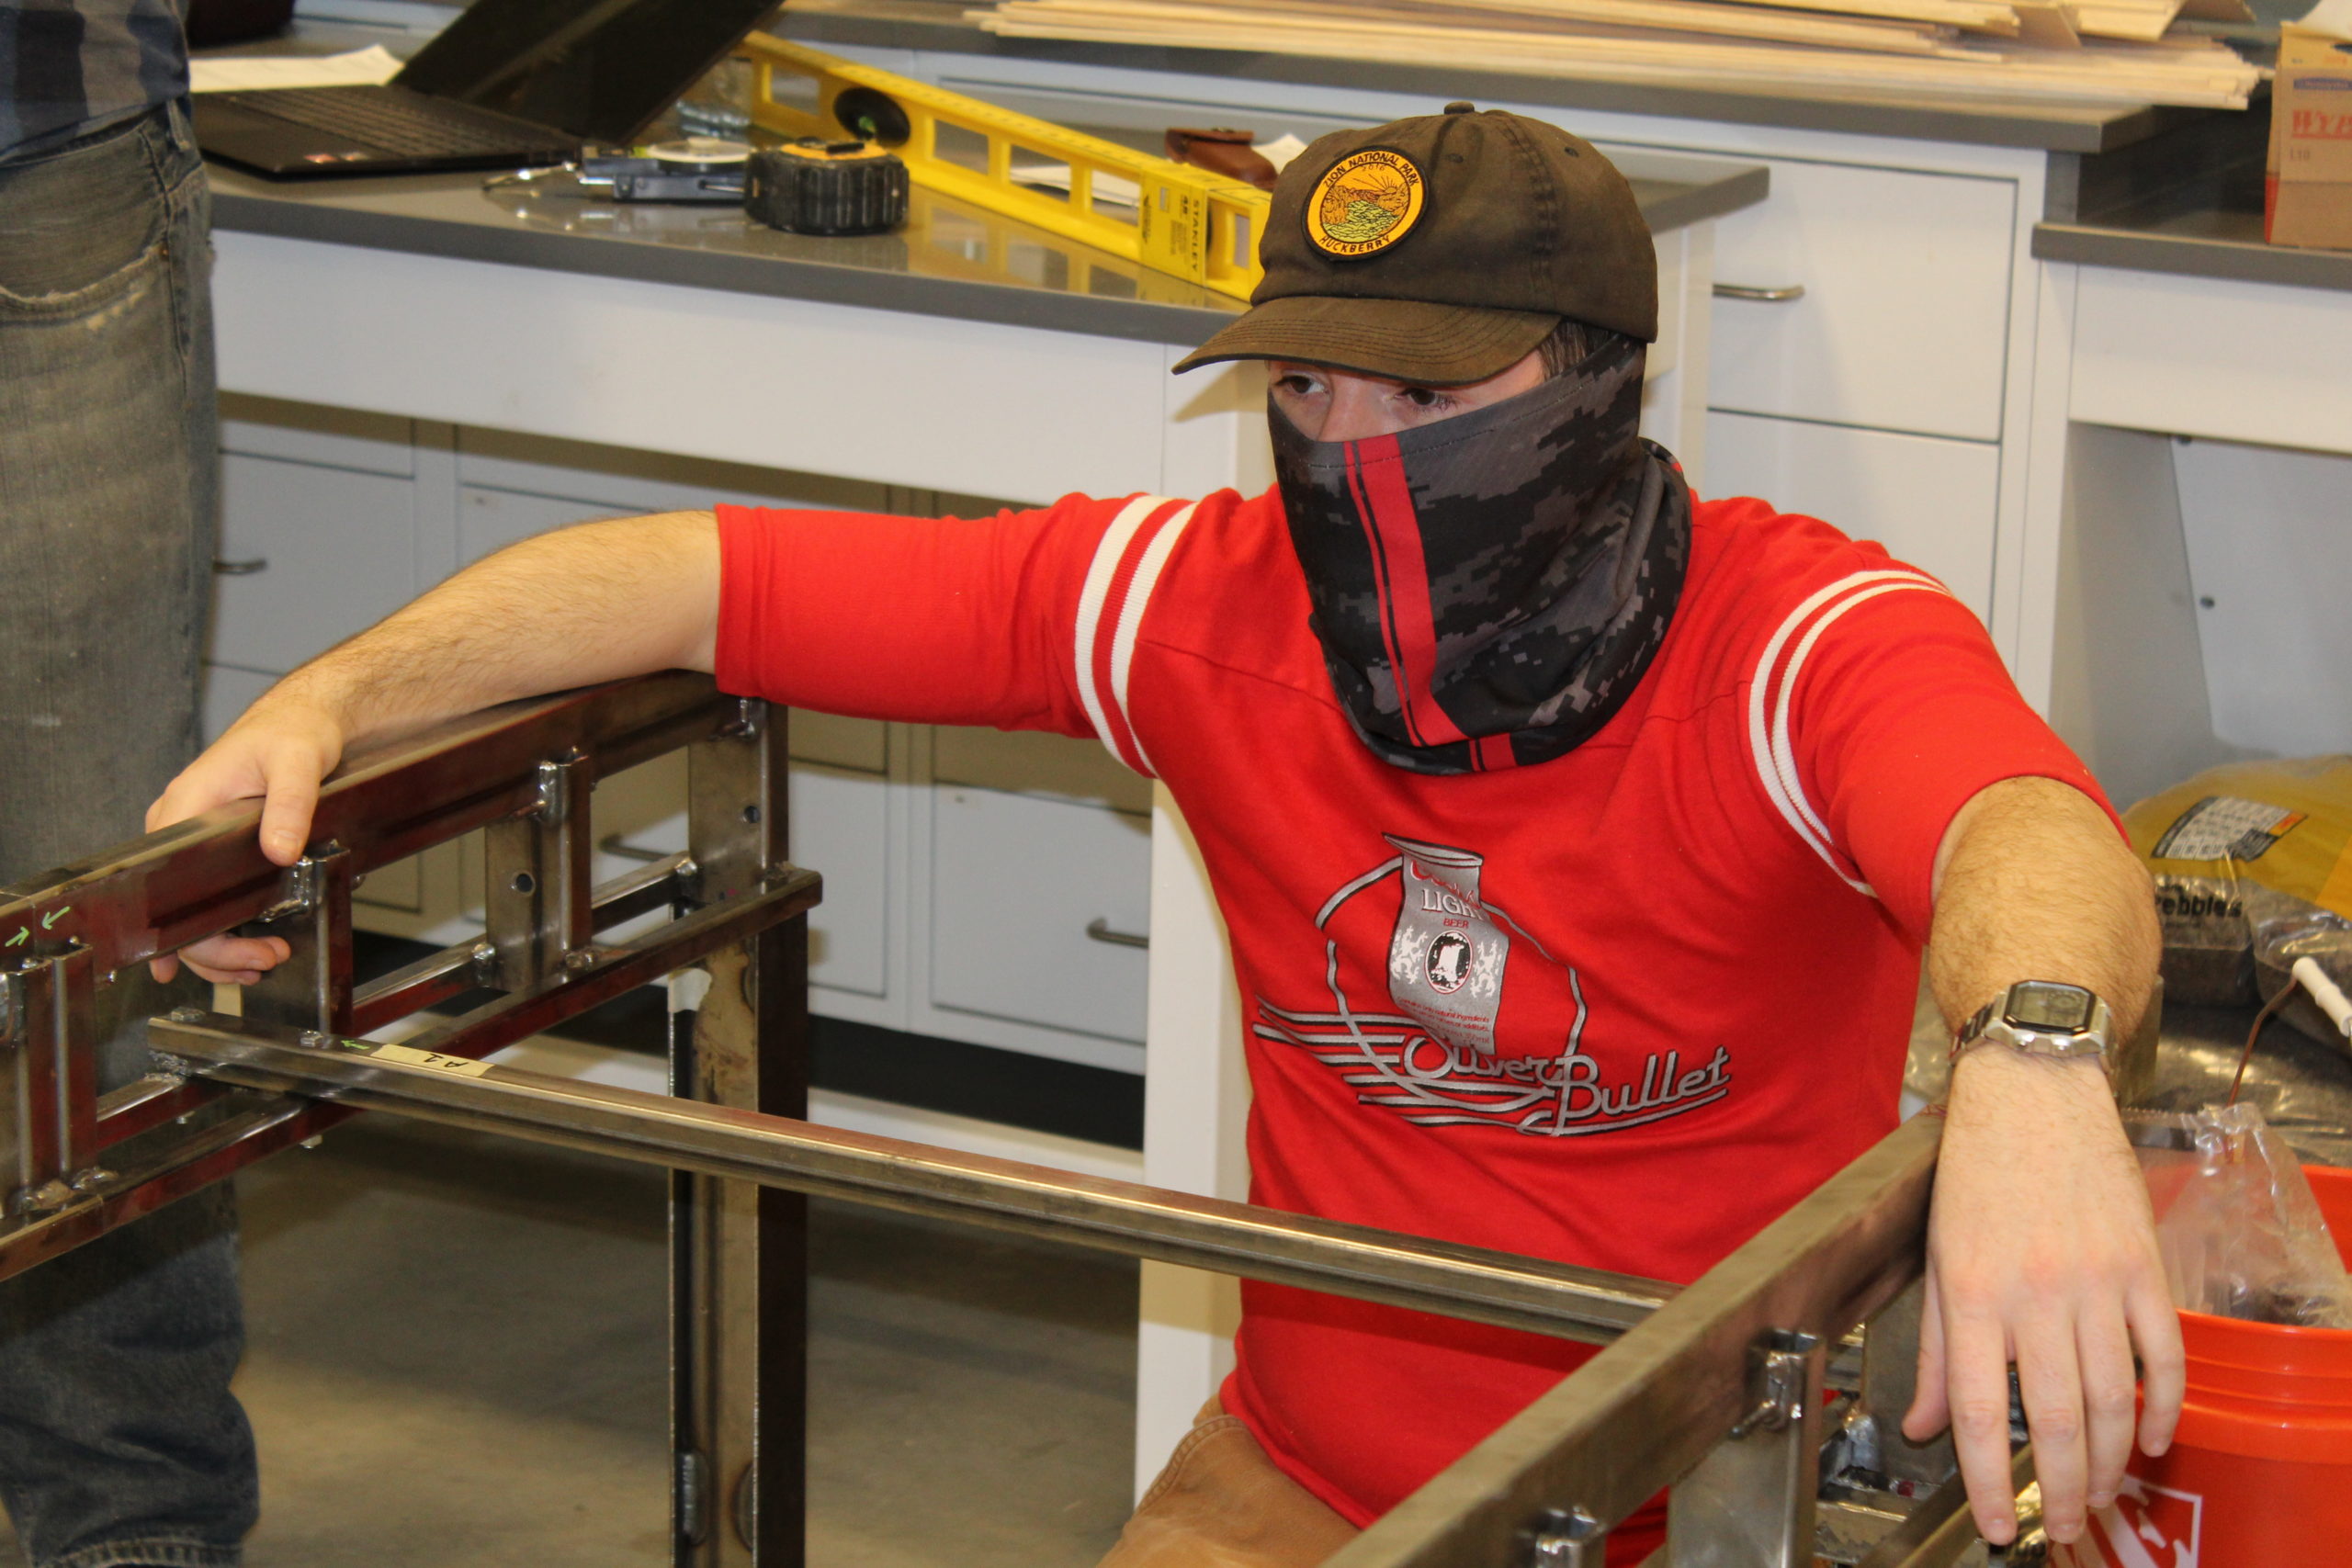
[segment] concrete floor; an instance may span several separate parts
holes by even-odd
[[[663,1174],[643,1168],[377,1116],[332,1134],[322,1149],[283,1155],[242,1177],[250,1349],[238,1385],[260,1438],[265,1507],[247,1553],[251,1568],[490,1568],[667,1563]],[[1132,1261],[827,1203],[815,1220],[811,1404],[811,1562],[822,1568],[1087,1568],[1114,1539],[1130,1500],[1136,1271]],[[0,1566],[22,1562],[6,1542]]]

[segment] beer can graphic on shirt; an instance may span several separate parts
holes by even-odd
[[[1401,852],[1402,900],[1389,951],[1389,991],[1397,1007],[1439,1039],[1486,1057],[1497,1053],[1496,1029],[1510,937],[1479,902],[1479,881],[1485,857],[1471,852],[1385,835],[1388,842]]]

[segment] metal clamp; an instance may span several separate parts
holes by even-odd
[[[1759,1349],[1755,1375],[1758,1389],[1757,1404],[1732,1428],[1729,1437],[1736,1441],[1756,1432],[1783,1432],[1806,1414],[1813,1359],[1821,1345],[1817,1337],[1783,1332],[1774,1337],[1779,1341]]]
[[[1536,1517],[1521,1534],[1522,1550],[1520,1561],[1527,1568],[1600,1568],[1606,1557],[1606,1530],[1592,1515],[1581,1508],[1547,1510]]]

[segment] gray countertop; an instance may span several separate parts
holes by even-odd
[[[2352,290],[2352,252],[2277,246],[2263,240],[2263,187],[2267,110],[2245,116],[2210,118],[2103,156],[2081,159],[2052,182],[2051,209],[2032,232],[2031,254],[2047,260],[2231,280]]]
[[[492,187],[479,174],[273,183],[215,164],[211,169],[216,229],[726,291],[813,300],[1183,345],[1197,344],[1244,309],[1242,302],[933,193],[916,191],[910,224],[901,233],[850,238],[805,237],[764,229],[733,208],[615,203],[541,186]],[[1621,160],[1654,231],[1666,231],[1740,209],[1765,198],[1770,174],[1763,166],[1660,154]]]
[[[2232,280],[2352,290],[2352,252],[2278,246],[2264,242],[2259,170],[2253,176],[2250,207],[2240,200],[2204,202],[2186,197],[2101,223],[2044,223],[2035,226],[2031,253],[2040,258],[2132,270],[2178,274]]]
[[[2123,146],[2214,111],[2003,100],[1938,99],[1906,92],[1792,93],[1647,85],[1573,79],[1554,75],[1374,62],[1336,58],[1147,45],[1000,38],[965,19],[968,0],[791,0],[775,30],[810,44],[931,50],[1184,73],[1270,83],[1339,86],[1415,94],[1438,101],[1464,98],[1972,143],[2095,153]]]

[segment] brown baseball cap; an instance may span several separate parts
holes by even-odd
[[[1540,120],[1455,102],[1442,113],[1319,138],[1282,172],[1259,249],[1265,274],[1251,296],[1252,309],[1174,367],[1245,358],[1290,359],[1430,385],[1460,385],[1495,375],[1532,351],[1566,317],[1653,342],[1657,334],[1657,261],[1650,232],[1625,177],[1587,141]]]

